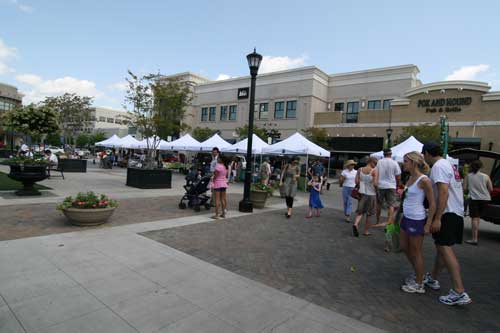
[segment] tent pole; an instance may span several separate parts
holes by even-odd
[[[307,179],[308,165],[309,162],[308,157],[308,153],[306,153],[306,163],[305,178],[304,191],[307,192],[307,181],[308,177]]]

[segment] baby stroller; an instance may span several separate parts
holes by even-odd
[[[206,195],[210,181],[210,176],[204,176],[196,182],[189,185],[190,180],[186,180],[189,182],[183,187],[186,189],[186,192],[181,199],[179,205],[179,209],[186,209],[186,207],[193,208],[196,212],[200,211],[200,207],[203,206],[208,210],[210,209],[210,204],[209,202],[210,196]]]

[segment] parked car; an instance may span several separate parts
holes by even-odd
[[[74,151],[77,156],[84,158],[88,157],[92,154],[91,153],[88,149],[82,149],[76,148],[75,151]]]
[[[479,150],[468,148],[462,148],[450,152],[449,155],[455,158],[468,161],[476,160],[480,158],[484,158],[493,159],[493,164],[489,174],[492,181],[493,191],[491,194],[491,200],[484,211],[483,215],[481,217],[483,220],[491,222],[495,224],[500,224],[500,153],[496,152]],[[487,173],[488,173],[488,170],[483,170]]]
[[[62,154],[64,153],[64,149],[60,148],[61,147],[50,146],[47,148],[45,149],[49,149],[52,153],[53,154]]]

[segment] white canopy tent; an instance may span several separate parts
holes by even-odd
[[[247,153],[248,138],[245,139],[240,141],[228,147],[226,147],[221,149],[222,152],[233,153]],[[259,137],[255,134],[253,134],[252,139],[252,154],[256,154],[261,155],[262,153],[263,148],[269,147],[270,146]]]
[[[185,135],[178,139],[170,142],[166,142],[162,141],[159,146],[161,150],[171,150],[192,151],[196,151],[200,150],[200,142],[193,138],[189,134],[185,134]]]
[[[414,137],[410,136],[409,138],[397,145],[391,148],[392,154],[392,158],[398,162],[403,162],[404,155],[410,152],[414,151],[421,152],[423,144]],[[370,155],[371,157],[375,157],[379,159],[383,158],[383,151],[379,151]]]
[[[222,148],[226,148],[231,146],[231,144],[226,141],[219,136],[218,134],[214,134],[213,136],[206,140],[200,143],[199,149],[197,150],[202,151],[210,151],[215,147],[220,148],[218,149],[222,150]]]
[[[159,145],[162,141],[160,137],[155,136],[153,137],[149,137],[137,142],[138,143],[132,144],[130,148],[135,149],[159,149],[158,147]]]
[[[114,147],[120,147],[121,139],[115,134],[108,139],[95,143],[95,146]]]
[[[296,133],[284,140],[275,144],[269,146],[262,149],[263,154],[272,154],[295,155],[310,155],[328,158],[330,157],[330,152],[323,148],[310,141],[299,133],[297,131]]]
[[[123,148],[128,148],[126,149],[132,148],[133,145],[136,145],[140,142],[137,140],[132,136],[130,135],[128,135],[120,139],[120,143],[118,147]]]

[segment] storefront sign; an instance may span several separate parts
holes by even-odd
[[[238,91],[238,99],[247,99],[249,95],[249,89],[248,87],[246,88],[239,88]]]
[[[417,107],[422,108],[426,108],[426,112],[430,113],[439,112],[461,112],[461,106],[469,106],[472,102],[472,97],[464,97],[462,98],[450,98],[430,99],[426,99],[418,100]]]

